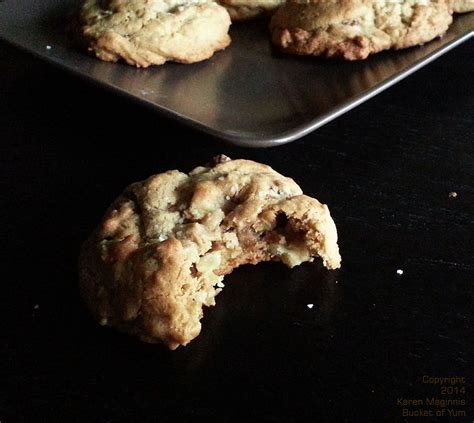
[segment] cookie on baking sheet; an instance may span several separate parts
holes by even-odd
[[[122,59],[132,66],[147,67],[152,64],[159,65],[169,61],[191,63],[204,60],[212,56],[215,52],[228,46],[230,42],[229,32],[230,18],[225,8],[210,0],[85,0],[80,11],[76,30],[78,38],[97,57],[102,60],[115,62]]]
[[[269,14],[275,11],[279,6],[285,2],[285,0],[218,0],[219,3],[226,7],[233,21],[240,21],[252,19],[263,14]]]
[[[445,33],[452,21],[450,0],[290,0],[274,14],[271,23],[272,42],[285,52],[302,55],[317,55],[342,58],[348,60],[359,60],[386,49],[401,49],[427,42]]]
[[[459,13],[464,13],[474,11],[474,0],[453,0],[453,6],[454,12]]]
[[[174,170],[153,176],[144,181],[130,185],[108,210],[98,228],[84,244],[80,259],[80,287],[87,306],[101,324],[113,326],[149,342],[162,342],[172,349],[188,343],[200,333],[204,306],[215,305],[215,297],[223,288],[222,278],[240,265],[270,260],[280,261],[291,267],[320,256],[323,263],[330,270],[340,266],[336,227],[326,206],[305,195],[293,180],[281,175],[268,166],[249,160],[219,160],[213,167],[199,167],[187,174]]]

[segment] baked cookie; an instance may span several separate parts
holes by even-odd
[[[291,268],[319,256],[328,270],[340,267],[336,227],[326,206],[305,195],[294,181],[281,175],[265,165],[245,160],[221,160],[212,167],[199,167],[187,174],[175,170],[166,172],[129,186],[107,211],[101,224],[83,246],[80,259],[80,287],[87,306],[100,324],[114,326],[147,342],[162,342],[172,349],[188,343],[200,333],[204,306],[215,305],[215,297],[223,288],[222,278],[240,265],[270,260],[281,261]]]
[[[451,0],[290,0],[274,14],[271,23],[272,42],[285,52],[302,55],[317,55],[342,58],[348,60],[359,60],[386,49],[401,49],[427,42],[445,33],[452,21]]]
[[[459,13],[465,13],[467,12],[474,11],[474,0],[453,0],[453,6],[454,12]]]
[[[215,52],[228,46],[230,42],[229,32],[230,18],[225,8],[210,0],[85,0],[79,13],[77,29],[79,40],[100,60],[115,62],[123,58],[128,64],[140,67],[147,67],[152,64],[159,65],[169,60],[182,63],[192,63],[204,60],[212,56]]]
[[[285,2],[285,0],[218,0],[219,3],[226,7],[231,17],[232,21],[240,21],[252,19],[260,15],[273,13],[279,6]]]

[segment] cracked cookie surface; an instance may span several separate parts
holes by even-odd
[[[169,61],[184,63],[192,63],[208,59],[217,51],[226,48],[230,43],[229,31],[230,19],[226,9],[211,0],[84,0],[76,24],[76,34],[81,43],[100,60],[115,62],[123,58],[128,64],[140,67],[147,67],[153,64],[159,65]]]
[[[317,55],[342,58],[348,60],[362,60],[372,54],[388,49],[402,49],[427,42],[445,33],[452,21],[452,13],[451,0],[312,0],[290,0],[281,7],[272,18],[271,24],[272,42],[285,52],[302,55]]]
[[[80,259],[80,287],[85,302],[97,321],[104,325],[114,326],[149,342],[162,342],[172,349],[188,343],[200,333],[204,306],[215,305],[215,297],[222,289],[224,276],[240,265],[272,260],[283,261],[289,268],[319,256],[328,270],[340,267],[336,227],[326,206],[305,195],[293,180],[281,175],[265,165],[245,160],[227,160],[210,167],[199,167],[187,174],[174,170],[153,176],[144,181],[130,185],[110,207],[98,228],[84,244]]]

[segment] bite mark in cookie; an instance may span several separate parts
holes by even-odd
[[[188,343],[200,333],[204,306],[215,305],[215,296],[223,289],[223,277],[239,265],[271,260],[281,261],[291,268],[319,256],[328,270],[340,267],[336,227],[326,206],[305,195],[294,181],[281,175],[265,165],[245,160],[226,160],[222,156],[213,167],[197,167],[189,175],[176,171],[169,171],[129,186],[107,211],[101,224],[83,246],[80,261],[80,283],[82,294],[88,307],[100,323],[116,327],[149,342],[163,342],[171,349]]]

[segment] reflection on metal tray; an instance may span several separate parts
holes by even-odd
[[[269,42],[267,22],[261,21],[233,25],[231,31],[233,42],[227,50],[218,53],[210,60],[192,65],[167,64],[163,66],[144,69],[136,69],[123,64],[103,63],[69,47],[64,31],[68,15],[77,2],[73,0],[5,0],[0,3],[0,37],[51,62],[146,104],[171,117],[235,144],[254,147],[263,147],[281,144],[295,140],[314,130],[387,88],[474,35],[474,13],[457,16],[453,25],[445,36],[423,46],[396,52],[385,52],[361,62],[326,61],[318,58],[283,55],[274,51]]]

